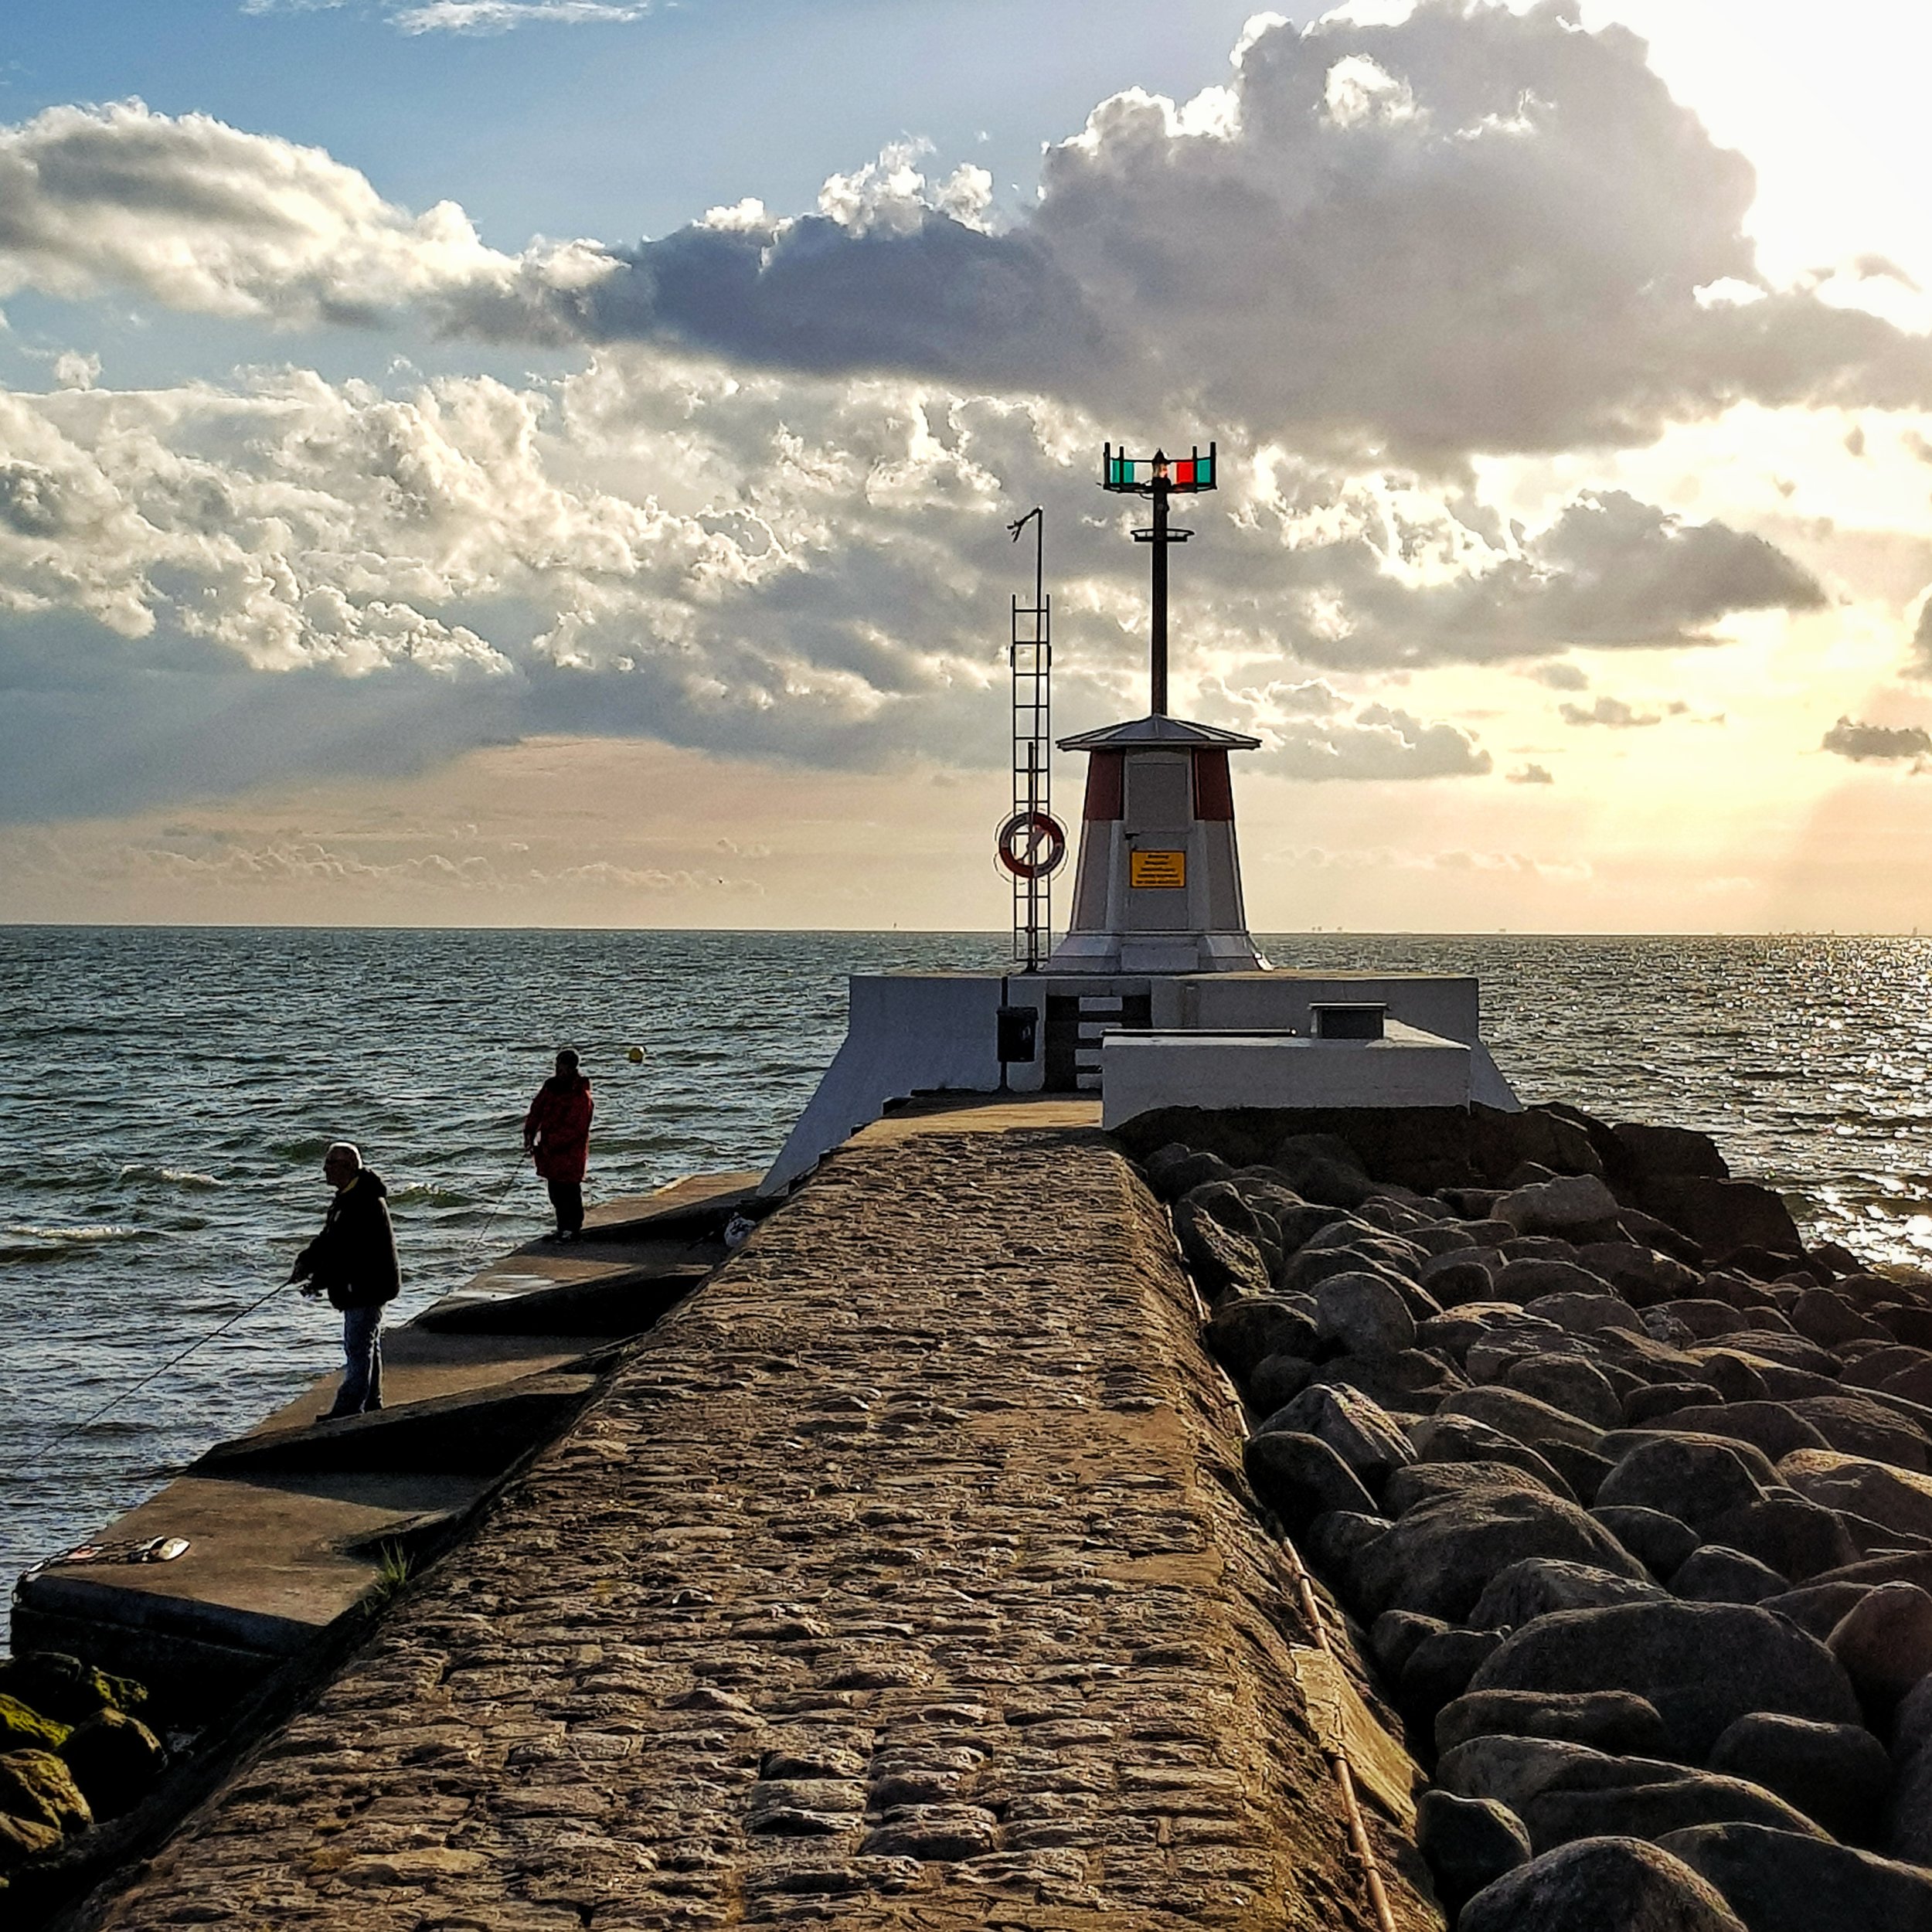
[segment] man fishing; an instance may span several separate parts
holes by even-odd
[[[536,1172],[546,1180],[556,1219],[555,1240],[568,1243],[580,1236],[584,1218],[582,1185],[587,1164],[587,1141],[594,1108],[589,1080],[579,1072],[579,1055],[566,1047],[556,1054],[554,1074],[543,1083],[525,1118],[522,1129],[525,1151],[534,1154]]]
[[[335,1191],[321,1231],[295,1260],[288,1281],[304,1283],[304,1296],[326,1293],[332,1305],[342,1313],[345,1373],[327,1420],[382,1409],[380,1332],[383,1307],[400,1294],[400,1269],[384,1182],[363,1165],[359,1149],[352,1144],[337,1141],[325,1154],[323,1175]]]

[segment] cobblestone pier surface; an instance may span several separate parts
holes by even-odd
[[[1237,1424],[1205,1355],[1165,1219],[1117,1153],[1090,1131],[958,1132],[937,1119],[927,1131],[862,1139],[834,1158],[713,1281],[641,1343],[603,1400],[507,1494],[479,1533],[396,1604],[366,1650],[87,1921],[128,1932],[192,1924],[383,1932],[572,1932],[821,1920],[871,1927],[1250,1927],[1331,1932],[1373,1924],[1290,1649],[1309,1641],[1281,1556],[1243,1499]],[[1403,1932],[1441,1923],[1400,1875],[1401,1848],[1383,1833],[1384,1872]]]

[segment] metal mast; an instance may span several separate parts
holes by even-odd
[[[1013,595],[1009,661],[1012,677],[1012,816],[1008,825],[1019,829],[1019,842],[1008,867],[1012,885],[1014,955],[1032,973],[1051,948],[1051,877],[1058,859],[1049,862],[1050,816],[1050,606],[1043,589],[1043,509],[1037,506],[1008,527],[1015,543],[1031,522],[1036,532],[1035,594],[1030,605]]]
[[[1151,545],[1151,711],[1155,716],[1168,715],[1168,545],[1189,541],[1194,532],[1168,525],[1168,503],[1172,494],[1193,494],[1216,488],[1216,446],[1212,441],[1205,459],[1196,447],[1189,457],[1172,461],[1158,448],[1151,458],[1135,458],[1104,445],[1103,488],[1116,493],[1130,493],[1151,498],[1154,521],[1151,527],[1132,531],[1134,541]]]

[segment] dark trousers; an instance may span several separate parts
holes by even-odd
[[[330,1415],[338,1417],[379,1410],[382,1406],[380,1330],[383,1311],[380,1304],[349,1308],[343,1311],[345,1372]]]
[[[546,1182],[549,1198],[556,1213],[558,1233],[574,1235],[580,1232],[585,1218],[581,1182],[552,1179]]]

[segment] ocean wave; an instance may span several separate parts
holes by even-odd
[[[0,1265],[53,1262],[72,1260],[94,1253],[104,1245],[158,1239],[154,1231],[111,1225],[86,1225],[67,1227],[49,1226],[31,1223],[0,1224]]]
[[[223,1185],[219,1178],[192,1169],[180,1169],[141,1162],[131,1162],[122,1165],[118,1178],[122,1182],[154,1180],[191,1189],[217,1189]]]

